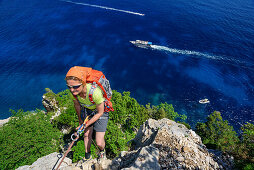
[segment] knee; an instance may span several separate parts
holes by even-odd
[[[105,143],[104,140],[97,140],[96,143],[98,147],[103,148],[104,148]]]
[[[84,134],[84,138],[88,138],[89,135],[86,133]]]
[[[88,138],[92,136],[91,133],[87,132],[85,133],[84,134],[84,138]]]

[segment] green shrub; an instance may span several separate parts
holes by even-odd
[[[134,132],[123,131],[121,127],[121,125],[113,123],[113,121],[109,121],[108,124],[108,126],[105,137],[106,143],[106,148],[107,154],[109,158],[112,158],[118,155],[121,151],[128,150],[128,146],[129,147],[127,143],[132,139],[134,138],[135,134]]]
[[[115,123],[121,124],[124,129],[124,130],[128,130],[130,131],[144,123],[149,117],[144,107],[138,103],[135,99],[130,97],[130,92],[123,92],[123,95],[120,93],[114,90],[113,91],[113,95],[111,100],[115,111],[114,112],[110,112],[110,120],[114,122]]]
[[[114,112],[110,112],[109,115],[110,119],[109,120],[105,137],[106,141],[106,147],[107,155],[112,158],[116,156],[116,155],[120,153],[120,151],[127,150],[128,148],[127,142],[134,138],[135,134],[135,132],[139,126],[145,122],[149,117],[146,109],[141,105],[133,98],[130,97],[130,92],[123,92],[123,95],[117,91],[113,90],[112,103],[115,111]]]
[[[76,162],[84,158],[85,156],[85,152],[84,139],[83,141],[84,137],[82,134],[79,139],[76,143],[77,144],[73,146],[72,149],[73,153],[73,157],[72,161],[75,162]],[[90,151],[91,149],[92,158],[97,158],[98,156],[99,151],[98,150],[96,146],[95,147],[93,142],[91,145]]]
[[[71,94],[70,90],[67,89],[63,91],[56,94],[51,90],[47,88],[45,89],[47,93],[43,94],[46,96],[50,99],[54,100],[54,98],[57,102],[58,106],[61,110],[61,114],[53,120],[53,124],[59,128],[60,130],[64,124],[65,127],[66,126],[73,127],[77,127],[78,125],[78,121],[72,98],[71,97],[72,94]],[[55,110],[54,113],[47,113],[51,116],[58,110]]]
[[[175,112],[173,107],[172,104],[168,104],[167,102],[159,104],[156,108],[157,108],[157,112],[156,114],[160,113],[158,114],[160,115],[163,113],[164,115],[164,113],[159,111],[164,111],[165,113],[166,116],[165,117],[167,118],[175,121],[177,119],[181,119],[181,121],[182,121],[186,120],[187,116],[185,115],[181,115],[180,113],[180,115],[176,112]],[[159,116],[161,117],[163,116],[161,116]]]
[[[72,147],[73,155],[73,157],[72,161],[74,162],[78,162],[76,161],[80,160],[85,157],[85,150],[84,141],[82,139],[84,138],[80,136],[80,140],[77,141],[75,146]]]
[[[22,109],[16,112],[12,111],[14,117],[11,118],[9,122],[0,128],[0,161],[1,159],[0,166],[1,169],[14,169],[19,167],[19,166],[32,164],[34,162],[39,158],[55,151],[57,151],[59,144],[60,132],[52,126],[50,122],[49,117],[45,115],[43,111],[37,110],[34,112],[24,112]]]
[[[242,129],[242,142],[245,147],[243,148],[245,148],[247,153],[248,153],[248,154],[250,160],[252,158],[254,162],[254,125],[250,123],[247,122],[247,123],[243,125],[241,129]]]
[[[241,141],[239,142],[237,150],[235,154],[236,161],[236,165],[238,168],[239,169],[254,169],[254,125],[250,123],[246,122],[241,128],[242,132]]]
[[[203,143],[209,148],[217,149],[233,153],[237,147],[237,144],[239,141],[235,131],[234,132],[233,127],[228,124],[228,121],[224,121],[221,116],[220,112],[214,111],[213,113],[209,115],[206,122],[204,123],[197,123],[196,127],[196,131],[198,135],[202,138]]]
[[[253,170],[254,168],[254,163],[249,163],[242,168],[245,170]]]
[[[241,127],[242,132],[241,141],[233,129],[233,127],[228,125],[228,121],[223,121],[220,112],[216,111],[209,115],[205,123],[197,123],[196,127],[196,131],[198,135],[202,138],[203,143],[209,148],[217,149],[228,152],[235,157],[235,169],[254,169],[254,125],[248,122]]]
[[[191,129],[191,127],[188,123],[179,121],[176,123],[179,123],[185,125],[186,128]]]
[[[187,116],[183,114],[184,115],[179,114],[176,112],[175,112],[173,107],[172,104],[168,104],[167,102],[163,103],[162,103],[157,106],[152,106],[149,104],[146,105],[146,108],[150,119],[151,118],[157,120],[164,118],[167,118],[171,120],[176,121],[178,119],[182,120],[180,121],[182,122],[186,120],[187,118]]]

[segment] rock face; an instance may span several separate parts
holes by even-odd
[[[18,168],[17,170],[50,170],[54,168],[55,169],[58,165],[61,159],[58,153],[55,152],[48,155],[38,159],[38,160],[31,165],[26,165]],[[64,169],[69,170],[67,169],[72,169],[72,160],[68,158],[65,158],[60,167],[61,170]]]
[[[51,117],[51,121],[55,118],[59,116],[62,112],[62,111],[60,107],[59,108],[58,103],[56,99],[56,95],[50,90],[48,88],[47,93],[45,93],[42,97],[42,103],[44,107],[47,111],[47,113],[51,112],[56,113]],[[66,109],[67,108],[62,108],[62,109]]]
[[[133,140],[133,149],[130,151],[123,151],[118,157],[113,160],[102,160],[99,164],[95,159],[85,164],[65,164],[67,166],[60,168],[64,170],[73,169],[84,169],[88,170],[97,169],[106,169],[143,170],[152,169],[150,170],[159,169],[199,169],[209,170],[216,169],[233,169],[233,158],[227,155],[223,155],[222,152],[214,151],[210,151],[203,145],[200,137],[193,131],[188,129],[183,125],[167,119],[162,119],[158,121],[149,118],[140,128],[136,136]],[[29,169],[26,165],[23,169]],[[38,166],[39,169],[45,166]]]
[[[191,169],[233,169],[233,157],[227,156],[220,154],[209,153],[209,152],[205,145],[203,145],[200,137],[193,131],[188,129],[183,125],[167,119],[163,119],[158,121],[152,119],[148,119],[140,128],[133,142],[135,145],[135,151],[131,151],[134,153],[126,153],[128,158],[126,159],[122,156],[112,161],[112,167],[116,167],[114,165],[118,164],[118,168],[122,169]],[[144,150],[146,151],[144,154]]]
[[[53,112],[58,110],[59,109],[58,104],[58,103],[55,98],[55,97],[52,92],[48,92],[42,96],[42,103],[45,108],[47,111],[48,112]]]

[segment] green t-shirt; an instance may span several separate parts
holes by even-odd
[[[105,102],[105,98],[103,96],[103,92],[99,86],[95,89],[93,94],[92,98],[95,103],[96,104],[91,103],[89,99],[89,92],[91,88],[92,85],[89,83],[90,84],[86,84],[87,91],[86,98],[86,99],[83,98],[78,95],[77,96],[79,103],[83,106],[91,110],[92,110],[96,109],[96,105],[99,104],[101,104],[104,100]],[[74,96],[72,95],[71,95],[73,100],[76,100]]]

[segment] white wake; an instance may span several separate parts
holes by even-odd
[[[245,68],[247,68],[253,70],[253,65],[249,63],[235,59],[226,57],[227,56],[221,56],[208,54],[200,52],[187,50],[183,50],[172,48],[171,48],[164,46],[154,45],[149,46],[153,49],[161,51],[163,51],[177,54],[190,55],[193,57],[201,58],[203,57],[214,60],[217,60],[224,63],[233,65],[238,66]]]
[[[137,15],[144,16],[145,14],[135,12],[119,9],[109,7],[96,5],[84,3],[75,2],[66,0],[60,0],[62,1],[75,4],[87,6],[99,8],[110,10],[121,12],[132,14]]]
[[[211,55],[199,52],[187,50],[181,50],[172,48],[164,47],[166,46],[151,45],[151,48],[156,49],[162,51],[164,51],[172,53],[187,55],[193,55],[203,57],[214,59],[221,59],[224,57],[220,56]]]

